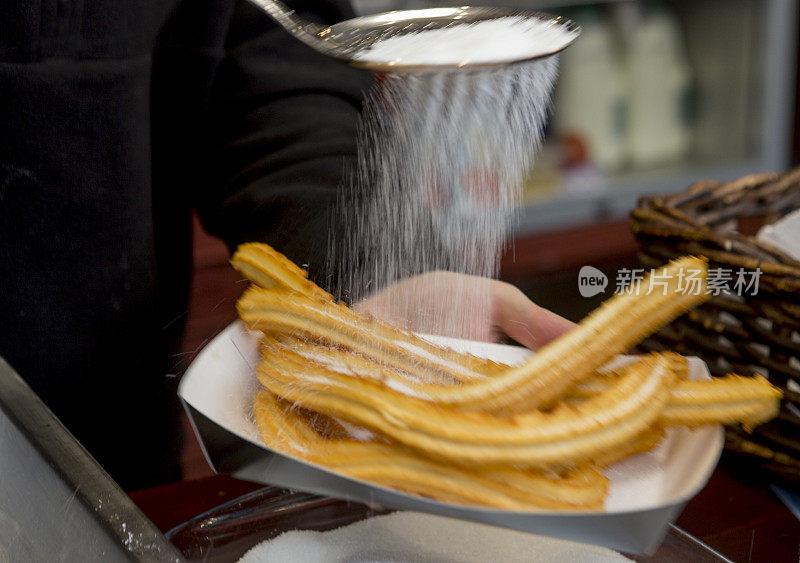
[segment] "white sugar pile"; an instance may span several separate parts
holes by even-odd
[[[562,24],[532,18],[514,17],[502,17],[475,23],[458,24],[451,27],[398,35],[382,40],[355,54],[354,58],[361,61],[412,64],[455,65],[465,63],[489,63],[517,61],[558,51],[577,37],[577,32],[566,29]]]
[[[328,532],[298,531],[287,532],[274,539],[258,545],[241,558],[241,563],[261,563],[271,561],[302,561],[306,563],[325,563],[335,561],[392,561],[481,562],[489,561],[522,562],[532,561],[565,563],[590,561],[600,563],[630,561],[621,555],[608,549],[560,540],[484,525],[411,512],[398,512],[365,520]]]
[[[329,267],[341,284],[338,294],[354,303],[398,280],[421,273],[445,270],[492,278],[498,275],[500,258],[515,220],[522,187],[541,142],[557,66],[556,56],[527,63],[474,71],[386,75],[367,96],[360,138],[358,167],[338,207],[337,224],[348,226],[345,238],[333,240],[330,255],[339,258]],[[421,332],[485,340],[491,315],[490,294],[476,277],[435,275],[416,281],[417,285],[397,293],[378,315]],[[433,295],[436,299],[420,305],[420,295]]]

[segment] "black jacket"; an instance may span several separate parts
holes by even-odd
[[[197,206],[208,229],[233,245],[245,240],[264,239],[300,263],[319,265],[327,245],[326,211],[334,202],[343,171],[353,163],[360,98],[372,77],[317,55],[271,23],[257,8],[235,0],[3,0],[0,4],[0,352],[123,486],[132,489],[176,477],[179,445],[174,378],[180,364],[177,346],[185,312],[190,260],[190,209]],[[292,7],[315,20],[333,22],[351,15],[337,0],[300,1]]]

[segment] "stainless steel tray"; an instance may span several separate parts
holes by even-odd
[[[11,367],[0,357],[0,561],[165,561],[182,561],[180,554],[61,423]]]

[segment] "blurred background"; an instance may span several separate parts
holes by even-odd
[[[617,270],[635,265],[636,247],[626,218],[641,195],[679,191],[702,179],[730,180],[755,172],[786,169],[798,162],[797,73],[798,2],[783,0],[645,0],[587,3],[536,2],[538,8],[572,18],[583,26],[582,37],[562,55],[560,75],[546,145],[528,182],[515,251],[505,259],[503,276],[521,287],[539,303],[577,321],[609,294],[586,300],[577,291],[577,272],[582,265],[593,265],[608,274],[612,291]]]
[[[577,321],[612,293],[618,270],[636,266],[636,244],[630,232],[628,215],[643,194],[681,191],[694,182],[705,179],[730,180],[755,172],[786,169],[800,162],[800,127],[798,117],[798,2],[794,0],[648,0],[589,2],[522,0],[482,0],[476,4],[531,8],[569,17],[584,27],[581,38],[563,53],[545,145],[526,183],[516,236],[503,261],[501,277],[523,289],[536,303]],[[245,286],[227,264],[228,254],[223,245],[206,235],[196,222],[194,278],[185,348],[188,360],[210,338],[235,318],[233,303]],[[453,4],[446,0],[353,0],[358,14]],[[604,271],[610,280],[605,293],[586,299],[578,293],[578,271],[586,264]],[[203,468],[198,451],[187,450],[187,478]]]

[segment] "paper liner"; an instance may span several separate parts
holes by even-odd
[[[245,329],[241,322],[235,322],[213,339],[198,356],[182,379],[179,392],[208,462],[215,471],[244,479],[399,509],[415,510],[609,547],[633,553],[643,553],[654,548],[687,501],[702,489],[713,472],[723,447],[723,429],[718,426],[670,429],[664,439],[652,451],[633,456],[603,471],[611,480],[604,511],[575,513],[552,511],[522,512],[466,507],[407,494],[347,477],[269,449],[261,440],[252,415],[253,394],[260,386],[255,376],[255,367],[259,360],[257,335]],[[519,363],[531,352],[523,348],[429,336],[431,341],[509,364]],[[698,358],[689,358],[689,377],[695,379],[710,378],[706,365]]]

